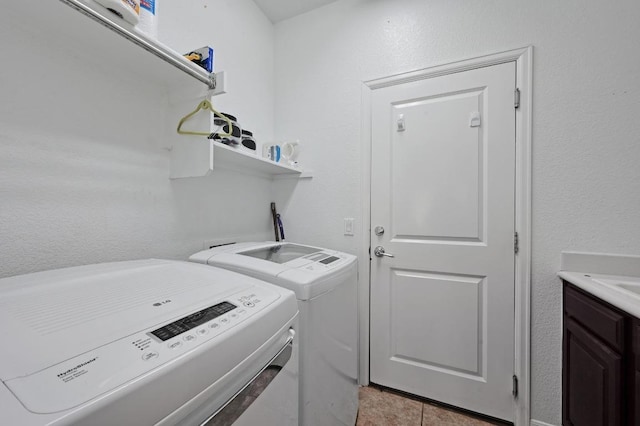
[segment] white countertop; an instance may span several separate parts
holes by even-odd
[[[627,285],[640,290],[640,256],[603,253],[589,253],[564,251],[561,256],[561,270],[557,275],[587,292],[636,317],[640,318],[640,293],[622,288]]]
[[[632,315],[640,319],[640,295],[607,283],[610,282],[619,282],[640,283],[640,277],[617,275],[596,274],[585,272],[559,271],[558,276],[591,294]]]

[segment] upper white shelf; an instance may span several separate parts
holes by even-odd
[[[78,65],[88,62],[93,62],[109,69],[116,69],[125,75],[129,73],[132,77],[155,84],[170,90],[199,82],[208,86],[210,81],[215,79],[215,75],[209,73],[197,65],[187,60],[179,53],[166,46],[157,40],[135,29],[133,25],[125,21],[92,0],[50,0],[38,3],[36,8],[32,2],[19,1],[9,2],[3,10],[3,14],[7,14],[8,22],[12,22],[21,29],[41,37],[55,34],[57,39],[62,39],[66,50],[78,57]]]

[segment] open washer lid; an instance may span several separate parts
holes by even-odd
[[[189,260],[193,262],[204,263],[237,272],[279,285],[295,292],[298,300],[307,300],[331,290],[343,282],[342,276],[349,273],[355,273],[356,257],[346,253],[310,246],[284,242],[256,242],[226,245],[199,252],[191,256]]]
[[[238,251],[235,253],[279,264],[283,264],[302,258],[312,258],[307,255],[322,253],[321,249],[309,246],[287,243],[283,243],[259,247],[260,248],[252,248],[242,251]]]

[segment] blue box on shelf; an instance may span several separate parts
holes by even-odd
[[[183,55],[185,58],[193,62],[206,70],[210,73],[214,72],[214,49],[208,46],[200,48]]]

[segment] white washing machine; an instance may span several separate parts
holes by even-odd
[[[300,417],[302,426],[318,426],[355,425],[358,407],[357,369],[358,365],[357,336],[357,258],[352,255],[331,250],[289,243],[262,242],[232,244],[201,251],[191,256],[189,260],[231,270],[263,280],[294,291],[297,297],[300,314]]]
[[[0,424],[34,426],[90,425],[95,426],[129,425],[186,426],[250,426],[258,424],[268,426],[298,426],[298,373],[296,325],[298,310],[293,292],[237,273],[187,262],[148,260],[92,265],[30,274],[0,280],[0,334],[4,337],[0,349]]]

